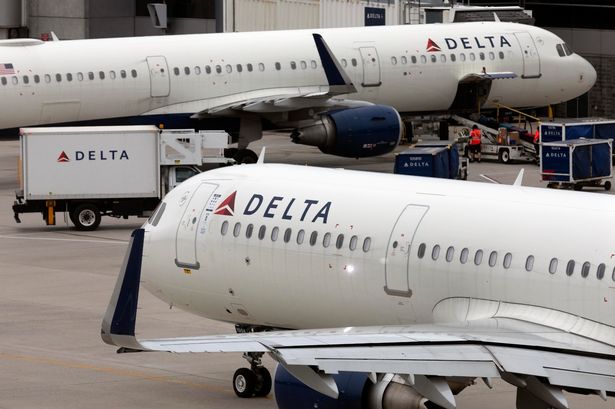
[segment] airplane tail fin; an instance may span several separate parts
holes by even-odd
[[[129,348],[140,349],[140,345],[135,338],[135,329],[141,270],[144,239],[144,229],[137,229],[132,232],[131,240],[112,295],[101,325],[101,337],[105,343]]]
[[[357,92],[356,88],[333,54],[323,38],[320,34],[313,33],[315,44],[321,60],[322,65],[326,75],[331,91],[339,94],[352,93]]]

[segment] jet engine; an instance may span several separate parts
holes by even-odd
[[[374,105],[346,109],[334,110],[324,113],[312,124],[294,130],[291,135],[293,142],[317,147],[324,153],[353,158],[377,156],[391,152],[398,144],[402,134],[403,124],[398,112],[393,107],[382,105]]]
[[[378,376],[376,382],[372,382],[366,373],[342,372],[333,376],[338,387],[339,393],[338,400],[328,397],[308,387],[294,377],[279,364],[275,373],[275,400],[279,409],[400,409],[441,409],[442,407],[427,399],[410,386],[403,376],[388,374]],[[470,384],[471,380],[463,380],[463,382],[454,382],[452,389],[456,393]]]

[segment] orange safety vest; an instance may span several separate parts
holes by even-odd
[[[533,142],[534,144],[538,144],[539,142],[540,134],[538,128],[535,132]]]
[[[473,129],[470,133],[470,145],[477,145],[481,143],[481,131],[478,129]]]

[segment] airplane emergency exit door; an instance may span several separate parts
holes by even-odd
[[[540,63],[540,58],[533,39],[529,33],[525,32],[514,33],[521,48],[523,58],[524,68],[522,78],[537,78],[541,76]]]
[[[150,87],[151,97],[165,97],[170,95],[170,79],[167,62],[165,56],[150,56],[146,58],[150,77]]]
[[[385,284],[384,289],[387,294],[397,296],[409,297],[412,295],[411,284],[409,281],[410,255],[414,250],[414,236],[424,216],[428,210],[428,206],[418,205],[408,205],[401,213],[394,227],[389,240],[385,264]]]
[[[363,69],[363,80],[361,84],[364,87],[376,87],[381,85],[381,76],[379,59],[377,51],[375,47],[360,47],[359,49],[362,61]]]

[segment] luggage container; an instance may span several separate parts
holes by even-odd
[[[594,118],[584,120],[575,120],[570,122],[566,121],[556,122],[549,122],[541,123],[540,128],[540,134],[541,142],[554,142],[579,139],[581,138],[590,139],[615,139],[615,120],[600,119]]]
[[[415,147],[397,154],[395,161],[394,173],[408,175],[433,177],[444,178],[450,178],[449,161],[449,153],[447,147]]]
[[[414,146],[419,147],[431,147],[446,148],[448,156],[449,166],[449,179],[456,179],[467,180],[468,172],[468,158],[462,157],[461,145],[455,141],[421,141]]]
[[[541,150],[541,172],[542,180],[548,182],[547,187],[562,187],[580,190],[585,186],[596,187],[602,187],[606,190],[610,190],[612,184],[608,179],[612,178],[612,167],[611,163],[612,147],[612,140],[580,139],[543,143]]]

